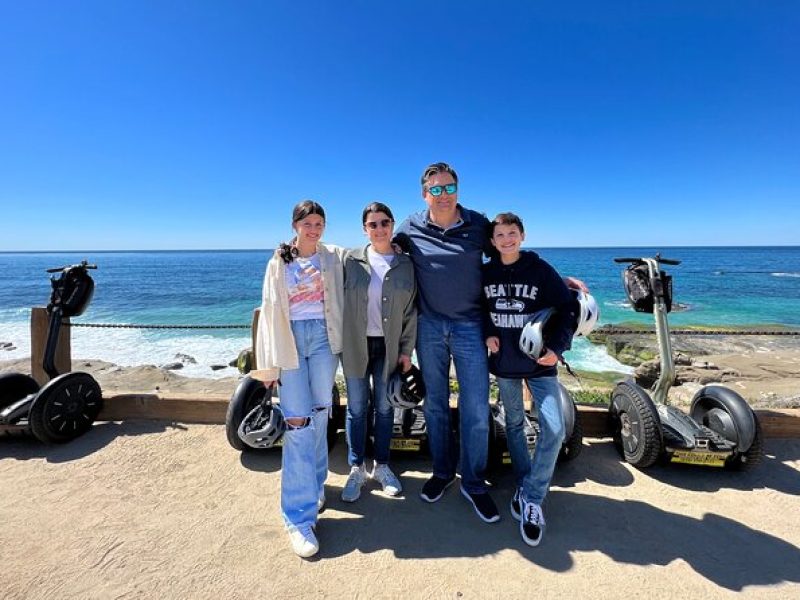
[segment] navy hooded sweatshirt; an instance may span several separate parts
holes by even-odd
[[[504,265],[498,256],[482,266],[484,313],[484,334],[486,338],[496,336],[500,341],[499,352],[490,354],[489,363],[490,372],[497,376],[508,378],[520,378],[557,376],[557,368],[540,365],[519,349],[519,337],[526,320],[536,312],[548,308],[553,308],[557,311],[548,321],[545,333],[545,345],[560,357],[570,347],[576,316],[576,302],[557,271],[533,251],[521,251],[519,260],[509,265]]]

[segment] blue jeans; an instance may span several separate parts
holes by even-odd
[[[324,493],[324,483],[327,477],[328,467],[327,425],[332,399],[332,388],[339,357],[331,352],[324,320],[301,320],[290,322],[300,363],[297,369],[282,369],[280,376],[280,406],[286,419],[297,417],[306,419],[306,424],[299,426],[287,425],[282,453],[281,494],[281,508],[286,524],[297,526],[316,523],[317,518],[318,500]]]
[[[463,489],[471,493],[485,493],[487,489],[484,474],[487,459],[489,426],[488,381],[488,360],[480,320],[454,320],[432,315],[420,315],[418,319],[417,354],[427,391],[426,398],[423,405],[433,464],[433,475],[450,480],[455,475],[459,459],[450,422],[449,399],[449,375],[451,356],[454,363],[459,389],[460,468]]]
[[[365,377],[346,377],[348,395],[346,425],[346,431],[348,446],[348,461],[351,466],[364,464],[364,459],[370,396],[372,396],[375,410],[374,445],[376,463],[388,464],[394,416],[394,412],[387,398],[387,384],[383,376],[385,360],[385,345],[383,337],[368,337],[368,361]],[[372,381],[372,394],[370,390],[370,377]]]
[[[565,427],[559,399],[558,377],[542,377],[522,379],[512,379],[497,377],[499,397],[505,408],[507,440],[517,487],[522,487],[525,500],[541,505],[549,489],[556,463],[565,436]],[[534,456],[531,458],[524,433],[524,411],[522,389],[522,381],[525,381],[534,399],[540,430],[536,443]]]

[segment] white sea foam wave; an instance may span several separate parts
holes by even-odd
[[[237,375],[236,369],[227,365],[244,348],[251,344],[249,331],[243,330],[241,334],[218,336],[206,333],[178,333],[138,329],[74,328],[71,335],[72,354],[73,358],[98,359],[124,366],[151,364],[158,366],[177,361],[176,355],[180,353],[193,357],[198,363],[186,365],[176,372],[187,377],[217,378]],[[577,338],[573,343],[573,349],[565,355],[573,368],[590,371],[615,371],[629,374],[633,369],[620,363],[608,354],[603,346],[592,344],[582,338]],[[10,351],[0,351],[0,360],[13,360],[30,356],[30,341],[29,324],[25,322],[0,325],[0,341],[12,342],[16,348]],[[226,365],[224,369],[212,370],[210,365]]]
[[[775,277],[800,278],[800,273],[798,272],[772,272],[771,275]]]
[[[609,355],[604,346],[592,344],[583,338],[577,338],[573,340],[572,349],[565,353],[565,357],[572,367],[582,370],[595,372],[612,371],[623,373],[633,373],[634,369],[617,361],[615,358]]]

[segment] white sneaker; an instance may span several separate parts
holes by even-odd
[[[361,491],[367,477],[365,466],[365,464],[352,466],[346,483],[342,491],[342,500],[346,502],[354,502],[359,499]]]
[[[291,525],[287,527],[292,547],[294,552],[300,557],[307,558],[316,554],[319,550],[319,544],[311,525],[302,525],[298,527]]]
[[[370,476],[370,478],[380,483],[384,493],[390,496],[398,496],[402,491],[402,486],[399,480],[391,470],[387,464],[380,464],[376,463]]]

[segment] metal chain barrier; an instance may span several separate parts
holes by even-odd
[[[223,325],[199,324],[154,324],[150,325],[142,324],[85,323],[70,323],[66,326],[74,327],[105,328],[150,329],[251,329],[251,325],[233,325],[229,324]],[[741,335],[764,336],[800,336],[800,330],[716,330],[672,329],[670,333],[676,335]],[[654,334],[654,328],[630,329],[617,327],[612,324],[599,327],[594,333],[599,334],[616,335],[635,334]]]
[[[195,325],[191,324],[179,325],[155,324],[150,325],[140,324],[124,324],[90,323],[70,323],[65,325],[71,327],[106,328],[143,329],[250,329],[251,325],[215,325],[203,324]]]
[[[800,330],[716,330],[670,329],[671,335],[696,335],[700,336],[709,335],[732,335],[773,336],[796,336],[800,335]],[[632,329],[621,328],[611,325],[604,325],[595,330],[595,334],[617,335],[634,334],[652,334],[655,332],[654,328]]]

